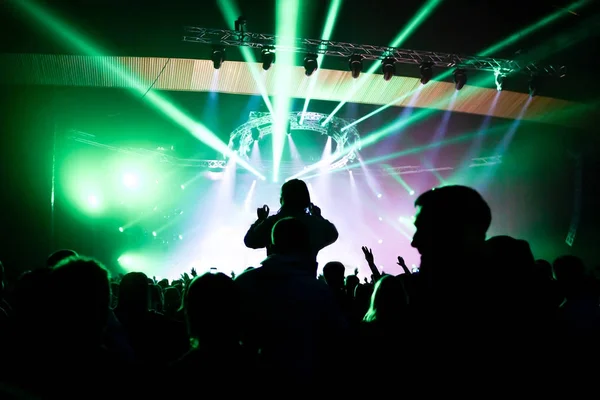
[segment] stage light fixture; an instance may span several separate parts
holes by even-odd
[[[258,128],[254,127],[255,128],[251,128],[251,136],[253,140],[254,141],[258,141],[260,138],[260,132]]]
[[[534,76],[530,79],[529,83],[528,90],[530,96],[533,97],[537,95],[538,94],[539,86],[539,80]]]
[[[304,59],[304,63],[305,75],[307,76],[311,76],[318,67],[317,55],[315,54],[307,54]]]
[[[386,58],[382,60],[382,70],[383,76],[385,81],[389,81],[395,74],[395,59],[391,57],[386,57]]]
[[[432,79],[433,75],[433,63],[429,62],[424,62],[420,64],[420,80],[421,84],[425,85],[426,84]]]
[[[357,54],[355,54],[349,57],[349,68],[354,79],[357,79],[362,71],[363,67],[363,57]]]
[[[225,49],[222,47],[214,47],[212,53],[211,59],[213,63],[214,68],[218,70],[221,66],[225,59]]]
[[[246,32],[247,25],[247,21],[245,17],[241,16],[235,21],[235,30],[239,32]]]
[[[274,49],[270,48],[263,48],[261,52],[262,63],[262,67],[264,71],[268,70],[275,61],[275,54]]]
[[[502,91],[505,78],[505,75],[504,75],[498,71],[495,71],[495,82],[497,91]]]
[[[454,81],[456,90],[461,90],[467,82],[467,78],[466,71],[463,69],[459,68],[454,71],[453,76],[454,74]]]

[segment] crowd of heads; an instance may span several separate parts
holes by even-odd
[[[354,391],[342,382],[358,368],[380,387],[392,390],[426,380],[461,379],[466,370],[470,379],[486,377],[508,362],[514,372],[533,368],[539,373],[596,356],[600,323],[600,285],[581,260],[569,254],[550,261],[536,259],[527,241],[509,236],[486,237],[493,215],[483,196],[467,186],[448,186],[425,192],[416,200],[416,230],[411,244],[422,254],[419,271],[410,271],[398,253],[402,274],[393,276],[378,270],[372,250],[363,248],[371,277],[360,277],[336,259],[326,263],[318,276],[317,252],[343,236],[311,200],[305,183],[294,179],[283,184],[279,211],[271,216],[266,206],[257,210],[257,219],[243,239],[249,247],[266,250],[264,262],[235,277],[214,271],[198,274],[193,270],[172,281],[145,276],[143,270],[113,275],[97,260],[79,255],[74,250],[59,250],[48,257],[45,265],[22,273],[18,280],[5,283],[4,268],[0,263],[0,393],[3,398],[40,398],[124,395],[155,397],[186,394],[179,380],[201,385],[203,393],[230,395],[267,394],[292,389],[295,395],[317,393],[352,395]],[[378,366],[376,377],[370,377],[372,366]],[[448,367],[459,362],[461,368]]]

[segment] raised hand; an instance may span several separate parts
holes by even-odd
[[[358,276],[359,272],[359,270],[360,269],[356,268],[354,270],[354,275],[357,276]]]
[[[192,268],[190,272],[190,273],[192,277],[196,277],[197,275],[197,270],[196,272],[195,268]]]
[[[184,283],[186,283],[190,281],[191,280],[189,276],[185,271],[182,275],[181,273],[181,278]]]
[[[312,203],[311,203],[309,207],[310,214],[314,216],[320,217],[321,215],[321,209],[317,206]]]
[[[400,256],[398,256],[397,260],[398,258],[397,264],[402,268],[404,273],[406,274],[410,274],[411,272],[406,265],[404,259]]]
[[[267,205],[263,205],[263,207],[257,208],[257,216],[259,220],[262,220],[266,219],[269,215],[270,210],[268,206]]]
[[[374,257],[371,249],[367,248],[366,246],[362,246],[362,250],[364,254],[365,260],[370,264],[374,263]]]

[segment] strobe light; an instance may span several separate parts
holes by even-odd
[[[349,59],[349,68],[351,72],[351,74],[354,79],[358,78],[363,68],[363,57],[359,55],[355,54],[356,55],[352,55]]]
[[[433,75],[433,63],[429,62],[424,62],[420,64],[420,80],[421,84],[425,85],[426,84],[432,79]]]
[[[275,61],[275,54],[274,49],[270,48],[265,48],[261,50],[262,67],[264,71],[268,70]]]
[[[382,61],[382,70],[383,76],[385,81],[389,81],[395,74],[395,62],[394,58],[390,57],[388,57],[383,60]]]
[[[454,74],[454,81],[456,90],[460,90],[464,87],[467,82],[467,78],[466,71],[463,69],[459,68],[454,71],[453,76]]]
[[[311,76],[318,67],[317,56],[316,54],[307,54],[304,59],[304,63],[305,75],[307,76]]]
[[[218,70],[221,66],[225,59],[225,49],[221,47],[215,47],[212,52],[211,59],[213,63],[214,68]]]

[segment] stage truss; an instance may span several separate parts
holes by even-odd
[[[331,170],[342,168],[357,157],[356,151],[360,150],[360,137],[357,129],[350,125],[353,121],[336,117],[331,118],[324,126],[323,122],[329,118],[327,114],[312,112],[291,112],[288,117],[286,133],[291,135],[294,130],[310,131],[331,137],[336,143],[335,151],[332,155],[332,159],[337,161],[323,167]],[[230,134],[229,148],[248,161],[252,146],[255,141],[259,141],[266,136],[273,133],[274,120],[270,112],[251,112],[248,121],[237,128]],[[349,151],[344,150],[349,147]]]
[[[396,63],[419,65],[426,63],[434,67],[443,68],[459,68],[471,70],[489,71],[506,75],[519,73],[534,76],[543,76],[562,77],[566,75],[566,67],[561,65],[542,65],[538,63],[488,57],[468,56],[448,53],[412,50],[382,46],[366,45],[315,39],[297,38],[281,38],[276,35],[197,27],[184,27],[186,33],[183,37],[183,41],[187,42],[227,47],[249,47],[257,49],[268,49],[276,51],[291,52],[348,58],[354,55],[359,56],[363,59],[373,61],[393,58]]]
[[[100,143],[94,135],[77,130],[70,130],[67,138],[84,145],[97,147],[111,151],[134,156],[150,158],[159,163],[168,164],[175,167],[210,170],[217,172],[225,170],[229,161],[225,159],[193,159],[176,157],[172,151],[160,147],[153,149],[130,147],[121,147]],[[369,165],[369,171],[370,175],[387,176],[395,174],[402,175],[456,170],[455,166],[447,165],[428,166],[414,165],[393,166],[384,168],[377,165]],[[502,155],[474,158],[470,160],[469,167],[490,167],[502,163]],[[290,176],[299,172],[296,164],[292,162],[282,162],[280,166],[281,175]],[[332,173],[351,171],[358,176],[365,174],[357,163],[337,168],[331,168]],[[272,161],[262,161],[262,169],[267,171],[272,169]]]

